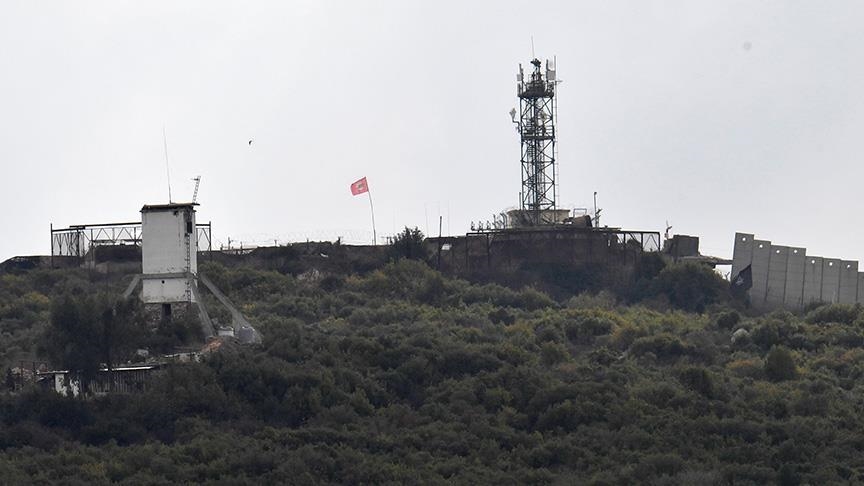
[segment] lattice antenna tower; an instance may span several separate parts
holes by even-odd
[[[199,189],[201,178],[200,174],[191,180],[195,182],[195,185],[192,199],[192,203],[197,203],[197,197]]]
[[[531,61],[532,69],[527,79],[520,63],[517,78],[517,93],[519,100],[519,111],[512,110],[511,115],[520,135],[521,147],[521,167],[522,189],[520,196],[521,208],[530,222],[535,225],[544,224],[544,213],[557,209],[556,160],[556,122],[557,114],[556,91],[557,81],[555,62],[546,60],[544,74],[543,63],[535,58]]]

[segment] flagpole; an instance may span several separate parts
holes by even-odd
[[[373,246],[377,245],[377,236],[375,227],[374,210],[374,209],[371,196],[371,190],[368,190],[368,184],[367,187],[367,193],[369,198],[371,215],[373,228]]]

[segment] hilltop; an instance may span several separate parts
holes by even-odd
[[[625,289],[568,295],[560,284],[553,298],[538,287],[464,281],[440,274],[421,261],[402,259],[358,268],[331,268],[316,272],[286,264],[277,270],[227,262],[201,263],[204,270],[262,331],[264,343],[214,354],[202,363],[170,366],[145,393],[117,394],[82,400],[34,389],[0,397],[0,469],[12,484],[173,484],[189,482],[243,484],[375,483],[501,484],[820,484],[864,481],[860,377],[864,369],[864,314],[859,306],[823,305],[798,316],[784,311],[755,316],[724,292],[728,284],[707,268],[685,265],[658,267]],[[14,355],[38,353],[41,336],[51,324],[52,296],[121,292],[126,277],[74,269],[36,270],[0,275],[0,357],[8,367]]]

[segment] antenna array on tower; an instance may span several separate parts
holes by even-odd
[[[512,110],[511,115],[520,135],[521,147],[521,156],[522,190],[520,194],[520,205],[530,223],[534,225],[544,224],[544,213],[555,210],[557,194],[556,175],[556,126],[557,110],[555,94],[558,83],[555,64],[547,59],[544,74],[541,61],[535,58],[531,62],[533,68],[527,80],[521,64],[517,76],[517,94],[520,100],[519,112]]]

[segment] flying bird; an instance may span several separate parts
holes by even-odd
[[[252,144],[254,139],[249,139],[248,144],[250,147]]]

